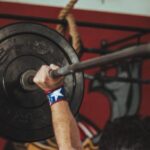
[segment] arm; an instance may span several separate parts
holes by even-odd
[[[50,106],[51,108],[52,116],[52,120],[54,131],[58,145],[59,149],[62,150],[80,150],[82,149],[81,146],[79,133],[77,125],[75,120],[71,112],[67,101],[65,99],[61,101],[55,103]],[[55,69],[59,68],[51,64],[51,67],[43,65],[37,73],[33,80],[39,87],[45,91],[51,90],[56,88],[61,84],[62,78],[56,79],[54,79],[50,78],[48,73],[50,69]]]
[[[57,142],[59,146],[60,150],[81,150],[81,145],[80,140],[79,133],[75,119],[73,117],[67,102],[66,101],[62,101],[60,102],[55,104],[51,107],[52,113],[52,118],[54,129],[55,134]]]

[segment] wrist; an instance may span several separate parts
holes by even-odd
[[[51,93],[56,90],[64,86],[62,83],[61,85],[54,88],[44,90],[44,92],[47,96],[48,93]]]
[[[45,91],[46,94],[49,102],[50,107],[51,106],[56,103],[65,99],[65,91],[64,86],[61,86],[57,88],[52,90]]]

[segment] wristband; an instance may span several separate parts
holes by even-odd
[[[47,93],[47,97],[49,101],[49,104],[50,106],[57,102],[65,99],[65,93],[64,86],[63,86],[61,87],[60,87],[52,91],[46,92]]]

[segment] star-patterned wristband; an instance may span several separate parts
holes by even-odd
[[[62,86],[52,91],[46,92],[48,100],[49,100],[49,105],[51,106],[55,103],[65,99],[65,93],[64,86]]]

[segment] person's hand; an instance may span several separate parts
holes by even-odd
[[[53,64],[49,65],[51,66],[43,65],[42,65],[40,69],[38,71],[33,79],[33,82],[38,85],[41,89],[45,91],[49,91],[57,88],[63,84],[63,77],[62,77],[55,79],[54,79],[49,76],[49,72],[52,70],[57,70],[59,67]]]

